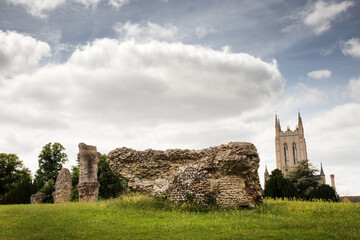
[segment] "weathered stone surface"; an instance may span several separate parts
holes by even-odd
[[[250,143],[243,143],[233,142],[226,145],[199,150],[186,150],[174,149],[163,151],[154,150],[136,151],[126,147],[115,149],[108,154],[108,160],[111,170],[118,176],[127,180],[129,187],[136,191],[151,194],[158,194],[166,196],[171,200],[177,203],[192,199],[201,205],[206,205],[215,198],[218,205],[222,207],[251,207],[262,202],[259,179],[257,171],[259,166],[259,157],[256,149],[254,145]]]
[[[36,194],[32,194],[30,198],[31,205],[32,204],[41,204],[45,198],[46,196],[46,195],[42,193],[38,193]]]
[[[66,168],[62,168],[58,176],[57,177],[55,184],[55,191],[52,195],[54,199],[54,203],[57,203],[70,202],[72,197],[72,180],[70,171]]]
[[[97,180],[98,164],[100,156],[100,152],[97,152],[96,146],[91,146],[83,143],[79,143],[79,152],[78,157],[80,166],[79,179],[78,189],[79,197],[79,202],[86,202],[97,201],[100,184]]]

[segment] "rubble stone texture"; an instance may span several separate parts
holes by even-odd
[[[100,184],[97,180],[98,166],[100,155],[97,151],[96,146],[91,146],[83,143],[79,143],[79,152],[78,157],[80,166],[79,179],[78,189],[79,197],[79,202],[88,202],[97,201]]]
[[[54,203],[57,203],[70,202],[72,197],[72,180],[70,171],[66,168],[62,168],[58,176],[57,177],[55,184],[55,192],[53,192]]]
[[[232,142],[228,144],[201,150],[187,150],[173,149],[164,151],[152,150],[138,151],[125,147],[115,149],[108,154],[107,160],[112,171],[118,176],[126,179],[130,188],[136,191],[149,194],[166,196],[172,201],[176,203],[180,203],[191,200],[200,205],[205,206],[216,199],[216,203],[221,207],[254,207],[254,205],[262,203],[262,199],[260,189],[258,170],[260,160],[255,146],[250,143]]]
[[[45,200],[46,195],[43,193],[38,193],[36,194],[32,194],[30,198],[31,205],[32,204],[39,204],[43,203],[44,198]]]

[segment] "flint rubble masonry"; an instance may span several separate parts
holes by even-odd
[[[98,166],[100,155],[97,151],[96,146],[91,146],[83,143],[79,143],[79,152],[78,157],[80,166],[79,179],[78,189],[79,197],[79,202],[88,202],[97,201],[100,184],[97,180]]]
[[[54,199],[54,203],[57,203],[70,202],[72,197],[72,180],[70,171],[66,168],[62,168],[58,176],[57,177],[55,184],[55,192],[52,194]]]
[[[46,196],[44,193],[39,193],[35,194],[32,194],[30,198],[31,205],[32,204],[39,204],[43,203],[44,200]]]
[[[126,179],[130,188],[136,191],[149,194],[166,196],[172,201],[176,203],[181,203],[190,199],[203,206],[208,205],[212,200],[216,199],[216,203],[221,207],[253,207],[262,202],[258,172],[259,164],[260,160],[255,146],[250,143],[231,142],[230,144],[199,150],[187,150],[173,149],[164,151],[152,150],[138,151],[124,147],[115,149],[108,154],[107,160],[112,171],[118,176]]]

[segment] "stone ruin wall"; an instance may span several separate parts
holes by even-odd
[[[97,150],[96,146],[91,146],[83,143],[79,143],[79,152],[78,156],[80,169],[79,176],[79,182],[78,186],[79,200],[81,202],[86,202],[97,201],[100,184],[97,180],[98,167],[99,157],[100,159],[100,154]]]
[[[107,160],[112,171],[118,176],[126,179],[130,188],[136,191],[149,194],[166,196],[172,201],[176,203],[180,203],[191,199],[200,205],[207,205],[211,199],[216,199],[216,203],[221,207],[251,207],[262,202],[258,172],[257,172],[260,160],[256,149],[254,145],[250,143],[243,143],[235,142],[225,145],[199,150],[186,150],[174,149],[163,151],[153,150],[137,151],[126,147],[115,149],[108,154]]]
[[[55,190],[52,195],[53,195],[54,203],[56,203],[71,202],[72,194],[72,180],[70,171],[66,168],[62,168],[60,172],[57,177],[55,184]]]

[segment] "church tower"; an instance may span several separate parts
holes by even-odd
[[[280,120],[276,114],[275,117],[275,130],[276,134],[275,139],[276,164],[277,168],[281,170],[285,176],[289,170],[290,171],[294,168],[298,161],[307,160],[307,156],[306,143],[304,136],[304,131],[301,117],[299,112],[298,115],[298,124],[295,130],[291,131],[289,126],[286,131],[282,131],[280,124]]]
[[[270,177],[269,173],[267,169],[267,166],[265,166],[264,181],[264,189],[266,184],[266,183],[269,179]]]
[[[320,186],[322,184],[326,184],[325,176],[324,171],[322,166],[322,162],[321,164],[321,168],[319,176],[320,177],[319,182]]]

